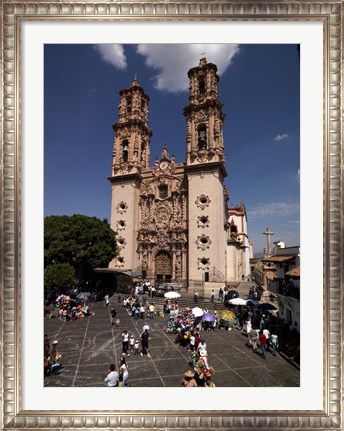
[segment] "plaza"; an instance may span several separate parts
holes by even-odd
[[[145,322],[150,326],[149,350],[151,357],[131,354],[127,359],[129,374],[128,387],[180,387],[185,372],[192,369],[190,365],[191,355],[186,347],[182,347],[175,343],[175,335],[164,332],[168,317],[155,316],[154,320],[136,320],[128,315],[127,311],[118,303],[118,295],[114,294],[110,299],[110,305],[106,308],[103,302],[94,303],[93,310],[95,315],[72,321],[64,321],[46,317],[44,321],[44,333],[48,335],[50,342],[58,340],[58,352],[62,354],[62,367],[58,374],[45,377],[45,387],[104,387],[104,380],[112,363],[118,368],[122,352],[122,332],[126,329],[139,340]],[[298,387],[300,383],[300,370],[278,353],[276,357],[267,352],[265,360],[248,346],[246,334],[234,328],[230,331],[217,329],[213,331],[200,331],[207,344],[209,366],[216,368],[212,378],[217,387]],[[207,300],[199,300],[198,306],[220,311],[225,307],[216,299],[213,305]],[[184,293],[178,302],[180,307],[195,306],[192,295]],[[120,321],[119,326],[111,327],[110,310],[114,306]],[[154,298],[155,306],[161,306],[165,298]]]

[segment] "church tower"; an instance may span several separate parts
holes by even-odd
[[[187,144],[187,161],[185,169],[188,181],[188,253],[190,286],[193,281],[202,281],[208,283],[208,289],[216,288],[226,280],[226,233],[225,229],[227,206],[227,193],[224,187],[224,179],[227,175],[224,164],[224,146],[222,130],[225,116],[222,111],[222,105],[219,100],[218,86],[219,78],[216,65],[207,62],[205,58],[201,58],[198,66],[189,70],[188,75],[190,80],[189,93],[189,105],[183,109],[187,124],[186,138]]]
[[[115,136],[114,142],[113,161],[113,175],[120,175],[128,173],[141,172],[141,170],[149,167],[150,155],[150,139],[153,133],[148,127],[148,109],[149,97],[145,94],[143,89],[135,78],[129,89],[120,90],[120,97],[118,121],[113,124],[113,128]]]
[[[222,105],[219,100],[218,87],[219,77],[217,73],[217,66],[211,63],[207,63],[206,59],[202,58],[198,66],[189,70],[188,75],[190,80],[189,93],[189,105],[184,108],[184,113],[187,123],[187,165],[192,164],[208,162],[215,162],[224,161],[224,147],[222,130],[225,116],[222,111]]]
[[[112,175],[109,179],[112,186],[111,227],[117,234],[117,244],[120,254],[110,263],[110,267],[117,269],[134,269],[137,264],[136,254],[137,246],[137,232],[139,228],[138,212],[139,200],[139,192],[143,171],[149,168],[150,154],[150,139],[153,133],[148,127],[148,108],[149,98],[145,93],[143,89],[135,78],[129,88],[120,90],[120,97],[118,121],[113,124],[114,135]]]

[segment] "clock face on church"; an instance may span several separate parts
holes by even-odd
[[[164,161],[160,163],[160,167],[163,171],[164,170],[168,167],[168,162],[166,161]]]

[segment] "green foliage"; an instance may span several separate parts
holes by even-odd
[[[44,284],[46,288],[55,290],[57,292],[66,293],[67,291],[76,287],[78,282],[75,276],[75,270],[72,266],[67,263],[58,263],[49,265],[45,268],[44,273]]]
[[[117,255],[116,240],[116,235],[110,227],[107,220],[100,220],[95,217],[90,217],[78,214],[71,216],[50,216],[45,218],[44,223],[44,267],[58,263],[67,263],[75,269],[77,278],[80,285],[86,285],[94,281],[94,268],[101,267],[107,267],[110,261]]]

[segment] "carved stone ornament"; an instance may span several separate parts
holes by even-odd
[[[125,247],[126,243],[126,242],[125,238],[124,238],[120,236],[120,237],[117,238],[117,243],[119,248],[121,248],[121,249]]]
[[[196,201],[195,202],[197,206],[203,210],[207,207],[208,207],[211,201],[209,197],[203,194],[199,196],[198,196]]]
[[[205,270],[209,270],[210,266],[210,259],[206,257],[200,257],[202,258],[198,258],[197,265],[198,263],[198,269]]]
[[[197,244],[197,248],[203,250],[201,251],[205,251],[207,249],[209,249],[209,247],[212,242],[208,235],[202,235],[200,236],[198,236],[196,241],[194,242]]]
[[[197,220],[197,226],[202,228],[209,227],[209,216],[207,215],[201,215],[203,216],[199,216]]]
[[[165,228],[169,227],[171,217],[170,212],[168,207],[164,205],[165,206],[160,206],[156,209],[155,214],[155,218],[156,226],[161,229],[161,228]]]
[[[116,224],[117,228],[118,231],[125,230],[126,224],[125,220],[118,220]]]
[[[120,256],[118,257],[117,257],[115,265],[116,268],[123,268],[124,266],[124,258]]]
[[[127,210],[128,206],[127,205],[124,201],[122,201],[117,204],[116,209],[119,214],[124,214]]]

